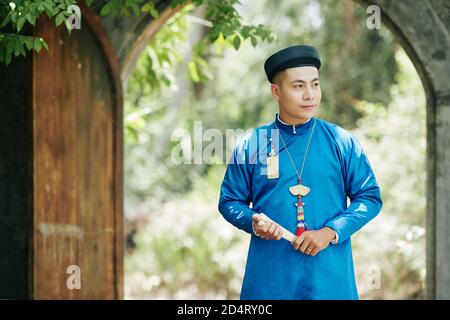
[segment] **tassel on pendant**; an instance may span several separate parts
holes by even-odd
[[[302,202],[302,199],[300,195],[298,197],[298,201],[296,204],[297,208],[297,226],[296,235],[297,237],[301,235],[303,232],[307,230],[307,228],[304,219],[304,209],[303,207],[305,204],[306,203]]]
[[[299,221],[297,225],[296,236],[299,236],[304,232],[308,230],[308,228],[305,222],[303,221],[305,220],[299,220]]]
[[[296,234],[297,237],[301,235],[304,231],[306,231],[304,226],[300,227],[297,227]]]

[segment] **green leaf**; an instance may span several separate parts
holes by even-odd
[[[26,18],[22,16],[20,16],[17,21],[17,31],[20,32],[20,31],[23,27],[25,22],[26,22]]]
[[[46,1],[44,3],[43,1],[44,8],[46,13],[49,18],[52,18],[53,17],[55,13],[53,8],[51,4],[52,3],[50,3]]]
[[[4,20],[2,22],[0,26],[0,28],[4,28],[2,27],[6,26],[7,23],[11,21],[11,16],[9,13]]]
[[[14,50],[15,45],[15,41],[10,39],[10,40],[7,41],[6,49],[6,53],[8,54],[12,54]]]
[[[130,137],[130,141],[134,142],[138,142],[139,140],[139,130],[136,129],[129,125],[126,127],[128,131],[131,136]]]
[[[65,17],[64,12],[61,12],[56,16],[55,23],[57,27],[64,21]]]
[[[21,44],[19,40],[19,39],[16,38],[14,42],[14,54],[16,57],[20,54],[21,48]],[[23,51],[23,48],[22,49]]]
[[[241,40],[239,36],[240,35],[236,35],[234,38],[233,43],[235,49],[238,50],[240,46],[241,42]]]
[[[10,56],[12,55],[7,53],[5,59],[5,64],[8,65],[10,64],[12,56]]]
[[[36,16],[34,16],[29,13],[25,15],[26,20],[31,24],[34,26],[36,22]]]
[[[31,37],[27,36],[28,37],[25,37],[24,41],[25,45],[29,51],[30,50],[33,48],[33,37]]]
[[[85,0],[85,3],[89,6],[91,6],[93,2],[93,0]]]
[[[49,9],[45,8],[45,12],[48,18],[52,18],[54,15],[52,10],[47,10]]]
[[[19,51],[20,49],[20,53],[24,58],[26,55],[26,53],[23,45],[21,42],[20,46]]]
[[[170,4],[171,7],[174,8],[183,2],[183,0],[172,0]]]
[[[155,7],[153,2],[150,2],[146,4],[142,7],[142,12],[148,12],[152,17],[157,18],[159,15],[159,13]]]
[[[248,26],[244,26],[241,31],[241,35],[245,38],[243,39],[247,39],[249,35],[249,30]]]
[[[17,20],[20,15],[19,16],[20,12],[14,11],[13,13],[12,11],[11,18],[12,22],[16,24],[17,24]]]
[[[191,61],[188,65],[188,71],[191,78],[194,82],[198,82],[200,81],[200,77],[198,71],[198,70],[195,63]]]
[[[42,40],[41,43],[44,48],[48,51],[49,50],[48,45],[46,42],[47,41]]]
[[[250,38],[251,36],[251,43],[253,47],[256,47],[257,43],[257,39],[253,36],[251,34]]]
[[[100,14],[102,16],[104,16],[110,13],[114,4],[110,1],[111,2],[107,2],[101,9]]]
[[[135,16],[139,16],[140,15],[139,6],[136,4],[132,4],[131,6],[133,13]]]
[[[219,37],[221,32],[220,33],[220,29],[215,26],[211,29],[210,36],[210,38],[212,42],[216,41]]]
[[[231,27],[229,26],[225,26],[223,27],[222,28],[222,32],[225,38],[227,38],[233,34],[233,31]]]
[[[41,38],[37,37],[35,39],[34,37],[33,46],[35,51],[40,52],[42,43],[41,42]]]

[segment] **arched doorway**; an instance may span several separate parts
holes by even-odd
[[[37,274],[36,266],[47,267],[39,263],[34,246],[39,241],[35,235],[39,232],[48,236],[69,237],[75,239],[81,235],[80,230],[66,225],[52,226],[45,224],[38,230],[36,217],[54,217],[47,222],[57,222],[58,211],[36,212],[41,207],[34,205],[46,193],[46,184],[37,185],[33,183],[41,181],[34,165],[38,155],[34,147],[39,134],[34,131],[34,107],[33,84],[35,78],[33,57],[14,61],[10,68],[0,67],[2,75],[0,109],[1,113],[0,150],[4,152],[0,158],[0,178],[5,182],[0,190],[0,234],[3,255],[0,259],[0,292],[5,298],[46,297],[56,296],[65,297],[78,297],[75,293],[59,294],[59,287],[48,286],[48,291],[34,287]],[[413,62],[422,80],[427,96],[427,297],[441,299],[450,297],[450,273],[448,263],[450,259],[450,239],[447,235],[450,224],[448,212],[450,208],[450,133],[450,66],[448,54],[450,50],[450,4],[444,0],[422,1],[357,0],[365,6],[374,4],[380,6],[382,20],[397,37]],[[122,147],[121,106],[119,97],[114,116],[98,119],[98,134],[108,132],[110,139],[102,146],[110,149],[97,151],[95,160],[106,154],[112,158],[115,151],[119,156],[113,165],[110,160],[105,168],[109,173],[104,176],[112,178],[97,185],[105,190],[106,197],[101,201],[91,198],[89,212],[84,218],[94,218],[85,222],[94,228],[88,231],[100,236],[102,228],[106,233],[104,258],[108,263],[104,285],[105,290],[99,285],[91,295],[100,298],[120,298],[123,290],[121,282],[123,253],[120,220],[122,216],[120,187],[122,183],[120,151]],[[158,1],[157,8],[162,14],[154,22],[150,16],[135,18],[121,18],[108,16],[101,21],[106,32],[103,39],[112,44],[110,48],[97,37],[87,36],[95,49],[92,58],[98,59],[100,51],[104,60],[99,65],[98,73],[108,81],[111,96],[105,98],[109,103],[109,111],[113,111],[115,96],[121,90],[114,84],[120,77],[124,82],[142,46],[176,10],[167,9],[170,1]],[[71,222],[76,215],[67,214],[79,210],[79,202],[71,201],[73,194],[67,193],[66,211],[59,211]],[[79,256],[82,247],[73,246],[70,244],[59,250],[62,256]],[[106,226],[95,218],[96,206],[101,208],[110,223]],[[90,248],[94,257],[86,263],[94,263],[101,250],[93,244]],[[59,123],[60,117],[49,117],[48,128]],[[56,139],[55,145],[63,149],[72,144]],[[60,184],[54,191],[64,194],[64,185]],[[66,157],[71,174],[76,175],[69,163],[73,157]],[[116,223],[113,238],[110,229],[113,219]],[[85,117],[86,122],[80,121],[80,125],[89,127],[89,117]],[[112,62],[104,55],[109,49],[112,53]],[[78,80],[74,77],[74,86],[81,85],[84,79]],[[51,270],[66,275],[66,268]],[[111,195],[111,189],[118,196],[114,204]],[[55,76],[49,86],[63,79]],[[99,0],[92,6],[96,10],[102,5]],[[52,249],[47,257],[53,254],[58,259],[58,252]],[[68,74],[61,65],[61,75]],[[73,97],[75,91],[70,91],[67,97]],[[114,208],[114,214],[104,208]],[[56,170],[55,177],[64,172]],[[48,129],[41,121],[42,130]],[[60,250],[71,250],[69,255]],[[59,106],[65,106],[63,98]],[[44,158],[42,169],[46,169]],[[85,180],[97,183],[95,179]],[[90,164],[84,161],[86,167]]]

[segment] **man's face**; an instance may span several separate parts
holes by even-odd
[[[320,105],[321,97],[321,92],[318,71],[315,67],[306,66],[302,67],[289,68],[276,75],[275,79],[275,84],[271,85],[272,94],[278,102],[280,109],[280,116],[282,120],[291,124],[298,124],[303,123],[315,115],[317,109]]]

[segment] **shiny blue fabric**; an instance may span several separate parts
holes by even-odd
[[[380,212],[382,205],[379,186],[368,160],[361,146],[352,134],[340,127],[324,120],[315,117],[304,124],[293,127],[282,123],[277,117],[273,122],[254,130],[238,144],[229,163],[222,183],[218,207],[220,212],[227,221],[251,235],[250,243],[241,294],[241,299],[358,299],[351,245],[351,236],[372,219]],[[297,218],[295,203],[297,198],[287,189],[297,183],[297,176],[281,141],[275,137],[281,134],[295,162],[299,172],[306,147],[314,122],[316,124],[302,174],[302,184],[311,188],[311,192],[303,198],[305,215],[305,220],[310,230],[317,230],[327,226],[338,232],[339,242],[335,245],[330,245],[315,256],[309,256],[295,250],[287,240],[263,240],[252,233],[252,215],[261,212],[295,234]],[[270,137],[279,157],[279,179],[267,179],[267,157],[271,147]],[[347,206],[347,196],[351,205]],[[276,130],[275,122],[280,130]]]

